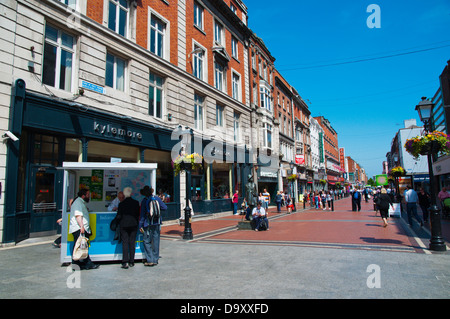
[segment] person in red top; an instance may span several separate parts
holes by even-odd
[[[232,198],[233,208],[233,213],[234,215],[238,215],[239,214],[238,211],[238,204],[239,192],[240,191],[236,190]]]

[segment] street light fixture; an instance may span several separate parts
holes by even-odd
[[[429,246],[430,250],[439,251],[446,251],[446,246],[444,241],[442,237],[441,222],[439,210],[436,204],[436,198],[434,186],[434,177],[432,163],[432,156],[435,152],[434,147],[430,147],[427,153],[429,175],[430,185],[430,190],[431,204],[429,209],[430,213],[431,231],[431,237]],[[422,96],[422,101],[416,106],[415,110],[418,111],[420,119],[424,123],[424,127],[425,133],[432,131],[432,126],[431,119],[432,111],[434,104],[430,101],[423,97]]]
[[[183,167],[185,172],[186,182],[186,200],[185,198],[186,203],[184,211],[185,215],[184,220],[184,226],[185,226],[183,234],[183,239],[189,240],[193,240],[193,232],[191,226],[191,222],[190,220],[192,215],[191,213],[191,209],[189,204],[191,196],[191,164],[182,162]],[[188,128],[180,132],[180,137],[184,142],[184,153],[188,154],[192,153],[193,143],[192,144],[193,134],[193,130]]]
[[[292,180],[291,183],[291,195],[293,207],[292,211],[295,212],[296,210],[296,204],[295,206],[296,199],[295,201],[296,196],[295,191],[294,180]],[[294,171],[295,163],[291,161],[289,164],[291,171],[292,176],[294,173]]]

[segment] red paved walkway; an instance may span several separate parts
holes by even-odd
[[[275,213],[275,209],[271,207],[269,217],[270,231],[257,232],[249,230],[237,230],[237,223],[243,216],[228,216],[214,219],[194,221],[192,225],[194,236],[194,241],[255,244],[292,245],[303,246],[391,250],[411,252],[424,252],[423,247],[428,248],[428,242],[420,240],[416,241],[415,234],[400,218],[389,218],[389,225],[384,229],[381,217],[374,214],[372,200],[367,203],[363,202],[361,212],[351,212],[350,198],[335,201],[334,212],[313,209],[287,214],[285,208],[281,214]],[[184,226],[172,225],[163,227],[161,231],[162,237],[168,239],[180,239],[183,233]],[[443,221],[445,227],[449,223]]]

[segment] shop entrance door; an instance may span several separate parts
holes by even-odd
[[[31,215],[30,226],[30,236],[32,237],[56,234],[57,227],[56,220],[60,218],[57,210],[60,205],[57,205],[59,192],[57,188],[57,170],[52,167],[46,167],[40,166],[31,168],[31,180],[29,194]]]

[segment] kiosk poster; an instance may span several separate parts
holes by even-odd
[[[80,176],[79,179],[79,190],[86,188],[90,190],[91,188],[91,177],[89,176]]]
[[[103,199],[103,170],[92,170],[91,177],[91,189],[90,187],[91,199],[93,201],[102,201]]]

